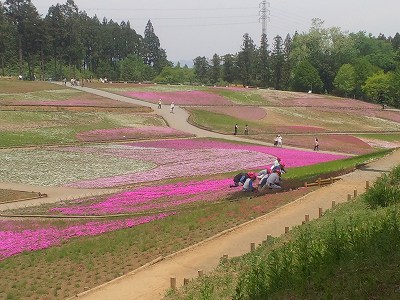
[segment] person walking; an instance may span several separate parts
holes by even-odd
[[[319,141],[317,137],[315,137],[314,146],[314,151],[318,151],[319,149]]]
[[[282,137],[283,136],[279,135],[277,137],[277,145],[278,147],[282,147]]]
[[[249,131],[248,130],[248,126],[246,123],[244,131],[245,136],[246,135],[248,135]]]
[[[172,102],[170,106],[170,113],[174,113],[174,102]]]
[[[238,126],[239,125],[235,124],[234,129],[234,135],[237,135],[238,130]]]
[[[158,104],[158,109],[161,109],[162,106],[161,99],[159,99]]]

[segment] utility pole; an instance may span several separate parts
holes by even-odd
[[[270,21],[270,16],[269,18],[270,12],[269,8],[270,6],[270,2],[268,2],[265,0],[263,0],[259,5],[260,9],[259,14],[259,20],[262,24],[262,33],[263,35],[267,35],[267,22]]]

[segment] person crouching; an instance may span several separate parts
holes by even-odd
[[[253,173],[252,176],[247,178],[243,186],[242,192],[243,191],[248,192],[252,192],[256,190],[253,185],[254,185],[255,179],[256,181],[256,177]]]
[[[274,170],[268,177],[266,181],[266,185],[269,189],[274,190],[278,189],[282,189],[281,184],[281,171],[279,170]]]
[[[235,175],[233,179],[233,181],[234,183],[229,186],[231,187],[236,187],[240,185],[243,185],[248,177],[248,173],[238,173],[240,174]]]

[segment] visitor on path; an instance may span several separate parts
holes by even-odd
[[[238,129],[238,124],[235,124],[234,129],[234,135],[237,135]]]
[[[243,185],[243,187],[242,191],[249,192],[251,192],[256,191],[256,190],[253,185],[256,179],[256,177],[254,173],[253,173],[251,177],[248,177]]]
[[[161,99],[159,99],[158,104],[158,109],[161,109],[162,106]]]
[[[276,135],[274,139],[274,144],[273,142],[274,146],[276,146],[278,145],[278,135]]]
[[[245,136],[246,135],[248,135],[249,131],[248,130],[248,126],[246,123],[244,131]]]
[[[63,82],[66,87],[67,84],[67,79],[68,78],[64,77]]]
[[[282,137],[283,136],[279,135],[277,137],[277,145],[278,147],[282,147]]]
[[[248,177],[248,175],[249,174],[241,172],[243,173],[240,173],[234,176],[233,180],[234,184],[231,184],[230,187],[236,187],[240,185],[243,185]]]
[[[266,181],[266,186],[270,189],[282,189],[281,184],[281,174],[280,170],[277,170],[275,171],[269,175]]]
[[[314,151],[318,151],[319,149],[319,141],[317,137],[315,137],[314,144]]]
[[[170,106],[170,113],[174,113],[174,102],[172,102]]]

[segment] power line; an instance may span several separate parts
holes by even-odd
[[[270,12],[271,11],[267,8],[270,7],[270,3],[265,0],[264,0],[259,4],[260,12],[259,11],[260,16],[259,21],[263,22],[262,23],[262,34],[266,36],[267,34],[267,22],[271,19],[269,18]]]

